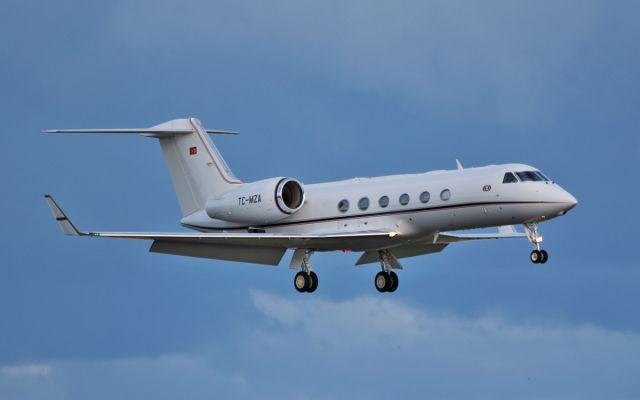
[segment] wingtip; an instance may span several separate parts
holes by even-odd
[[[45,198],[50,209],[53,215],[59,226],[62,230],[64,234],[72,236],[82,236],[86,234],[75,227],[75,226],[62,209],[56,202],[50,194],[45,194]]]

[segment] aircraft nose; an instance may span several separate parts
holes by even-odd
[[[576,198],[571,194],[568,192],[564,191],[564,193],[562,197],[562,202],[563,202],[565,206],[563,212],[563,214],[567,212],[576,206],[578,202]]]

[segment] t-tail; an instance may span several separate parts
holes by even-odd
[[[237,134],[237,132],[210,130],[205,130],[199,120],[194,118],[172,120],[147,129],[103,129],[81,130],[50,130],[44,132],[51,133],[136,134],[158,138],[165,159],[168,167],[181,209],[183,217],[205,209],[207,200],[237,187],[242,183],[232,172],[207,134]]]

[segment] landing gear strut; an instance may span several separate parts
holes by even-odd
[[[318,286],[318,278],[317,274],[313,271],[309,260],[310,256],[313,252],[307,249],[302,260],[302,271],[298,272],[294,278],[294,285],[297,291],[301,293],[305,292],[310,293],[314,292]]]
[[[540,263],[545,264],[549,257],[547,251],[543,250],[540,245],[543,241],[543,237],[539,233],[538,222],[530,224],[524,224],[525,231],[529,240],[534,246],[534,250],[531,251],[530,255],[530,259],[534,264]]]
[[[398,288],[399,280],[398,276],[392,269],[391,263],[389,260],[389,254],[388,250],[379,251],[381,267],[382,271],[378,272],[375,277],[374,282],[376,289],[380,292],[394,292]]]

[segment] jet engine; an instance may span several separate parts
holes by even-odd
[[[224,193],[208,200],[206,204],[206,212],[211,218],[240,223],[255,224],[265,224],[272,223],[285,218],[297,212],[304,205],[305,195],[302,184],[295,179],[278,177],[250,183],[246,183],[236,189]]]

